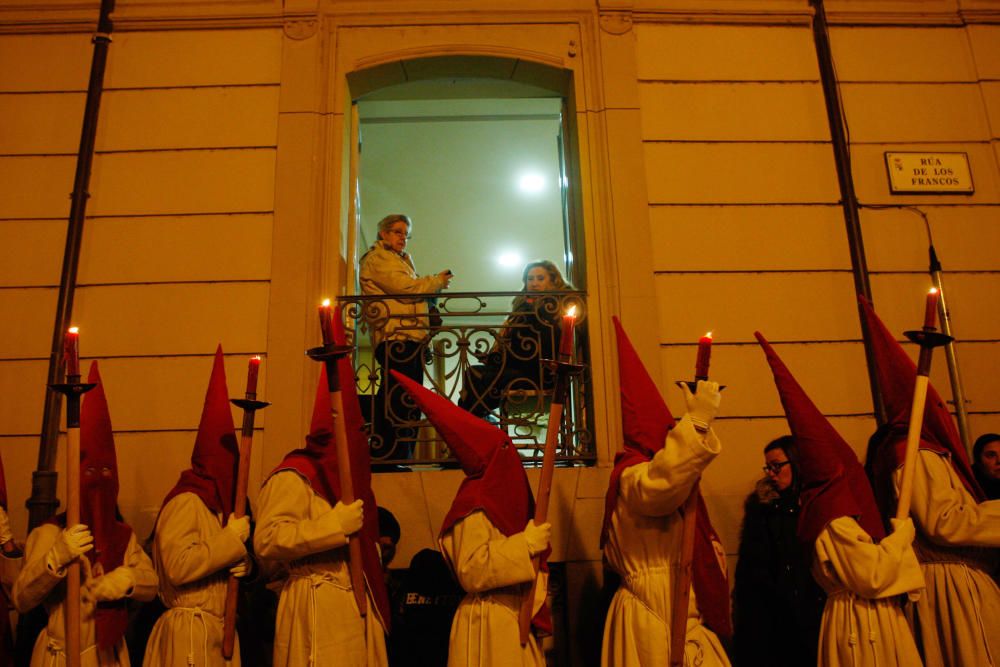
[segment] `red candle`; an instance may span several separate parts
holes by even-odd
[[[246,389],[246,394],[256,394],[261,357],[258,354],[249,359]]]
[[[562,318],[562,323],[559,353],[560,357],[566,359],[572,356],[574,345],[574,334],[576,305],[569,308]]]
[[[712,337],[712,332],[710,331],[699,339],[698,343],[698,347],[695,376],[698,379],[707,379],[709,375],[709,370],[711,353]]]
[[[939,297],[939,292],[936,288],[932,287],[929,291],[927,295],[923,328],[926,329],[933,329],[936,327],[937,305]]]
[[[319,308],[319,315],[323,346],[332,344],[333,340],[332,333],[332,311],[330,299],[324,299]]]
[[[80,376],[79,355],[79,333],[77,327],[70,327],[64,337],[63,346],[63,350],[66,372],[67,376]]]

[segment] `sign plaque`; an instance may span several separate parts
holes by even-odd
[[[914,152],[884,152],[885,162],[889,178],[890,192],[894,194],[971,194],[975,192],[967,153],[962,152],[948,153]]]

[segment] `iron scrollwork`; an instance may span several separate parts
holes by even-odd
[[[405,295],[407,301],[426,299],[436,305],[436,316],[394,313],[392,296],[347,296],[339,298],[347,332],[353,332],[355,382],[368,422],[373,464],[449,464],[453,461],[445,443],[400,386],[389,383],[389,392],[380,391],[387,368],[422,368],[425,386],[507,431],[525,460],[540,461],[548,424],[553,378],[543,360],[558,355],[562,314],[576,305],[575,360],[587,364],[587,311],[584,291],[564,291],[543,293],[499,292]],[[558,457],[564,464],[596,460],[592,439],[589,372],[573,378],[559,428]]]

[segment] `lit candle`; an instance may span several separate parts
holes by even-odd
[[[710,331],[699,339],[695,375],[696,379],[707,379],[709,375],[709,370],[711,353],[712,337],[712,332]]]
[[[246,388],[246,395],[256,394],[261,357],[256,355],[251,357],[248,364],[248,370]]]
[[[926,329],[934,329],[936,325],[937,306],[939,297],[939,292],[936,288],[932,287],[929,291],[927,295],[923,328]]]
[[[567,359],[572,356],[574,345],[574,334],[576,305],[573,305],[567,310],[562,319],[562,324],[559,352],[560,358]]]
[[[67,376],[80,376],[79,355],[79,331],[77,327],[70,327],[64,337],[63,346],[64,344],[63,352]]]
[[[319,315],[322,337],[322,341],[324,346],[332,344],[333,340],[332,335],[332,311],[330,299],[324,299],[319,308]]]

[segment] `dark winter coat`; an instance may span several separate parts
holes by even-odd
[[[746,500],[733,595],[734,636],[733,645],[733,667],[798,667],[816,664],[819,628],[826,596],[810,575],[809,549],[799,541],[796,535],[799,511],[796,494],[790,490],[779,494],[770,481],[763,478]]]

